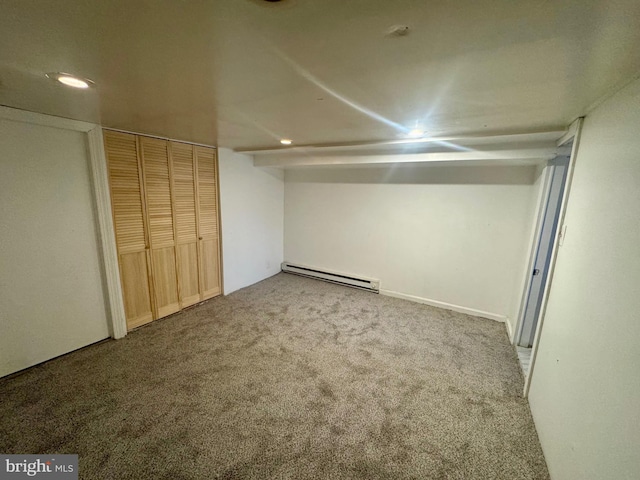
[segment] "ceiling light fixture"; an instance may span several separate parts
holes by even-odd
[[[416,128],[409,131],[407,135],[411,138],[419,138],[424,136],[425,132],[421,129]]]
[[[78,77],[77,76],[61,72],[55,72],[51,73],[47,73],[45,76],[50,79],[54,80],[67,86],[80,89],[87,89],[95,85],[95,83],[89,79]]]
[[[281,139],[280,142],[281,144],[286,145],[290,145],[292,144],[292,140],[288,139]]]

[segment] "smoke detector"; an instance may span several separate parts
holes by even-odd
[[[387,30],[386,35],[386,36],[393,37],[400,37],[408,35],[410,30],[408,25],[393,25]]]
[[[262,8],[268,9],[279,10],[294,8],[297,4],[297,0],[246,0]]]

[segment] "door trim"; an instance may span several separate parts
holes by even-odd
[[[567,134],[558,141],[558,148],[573,140],[566,177],[564,192],[561,199],[561,205],[558,217],[558,226],[553,243],[547,279],[545,286],[532,347],[530,366],[524,382],[523,396],[526,398],[529,392],[534,369],[547,307],[549,295],[552,286],[559,245],[559,236],[564,230],[565,225],[564,222],[568,200],[570,192],[577,154],[579,149],[580,138],[584,117],[580,117],[572,123]],[[534,247],[537,248],[537,241]]]
[[[123,338],[127,333],[127,327],[120,276],[119,266],[111,204],[109,183],[102,128],[98,125],[95,125],[87,132],[91,173],[93,182],[95,207],[97,215],[105,280],[111,320],[111,334],[114,339]]]

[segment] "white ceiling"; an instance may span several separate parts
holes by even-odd
[[[2,0],[0,8],[0,104],[92,122],[111,127],[196,142],[249,150],[276,147],[280,137],[292,138],[297,145],[393,140],[420,123],[432,136],[544,131],[563,128],[598,101],[640,73],[640,1],[632,0],[285,0],[278,5],[256,0]],[[96,88],[89,91],[71,90],[43,77],[45,72],[70,72],[96,81]],[[388,37],[384,32],[397,23],[411,27],[405,37]]]

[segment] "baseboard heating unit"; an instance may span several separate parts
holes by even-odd
[[[283,272],[295,274],[342,285],[361,289],[376,293],[379,293],[379,280],[372,279],[341,273],[333,272],[313,267],[293,264],[288,262],[282,262],[281,267]]]

